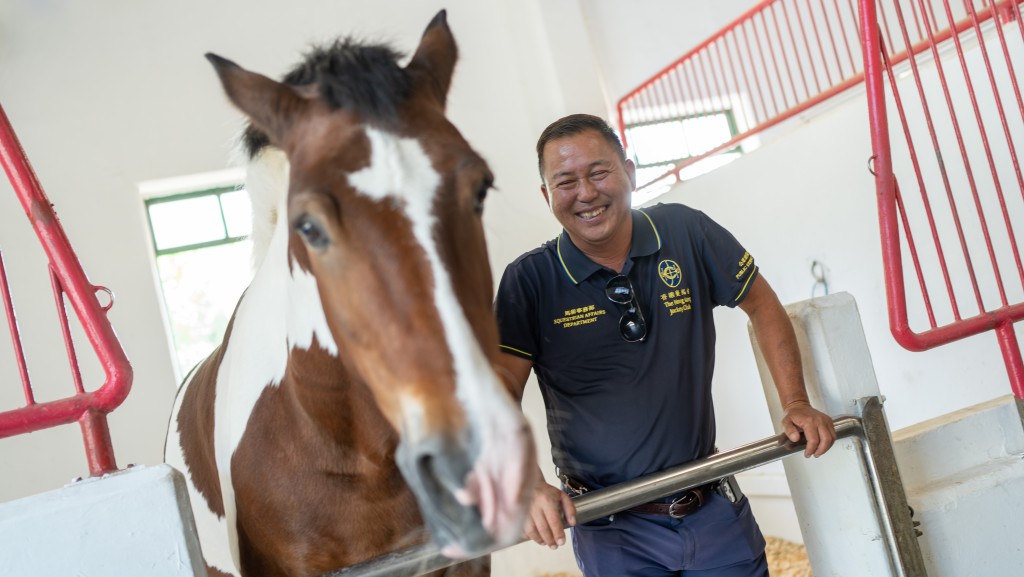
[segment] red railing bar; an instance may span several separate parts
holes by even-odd
[[[914,0],[910,0],[910,5],[912,13],[914,17],[914,21],[917,29],[917,38],[923,38],[925,37],[921,24],[920,17],[917,10]],[[894,0],[897,5],[900,0]],[[922,14],[924,10],[922,6]],[[927,30],[931,28],[926,27]],[[966,1],[972,1],[970,0],[963,0]]]
[[[749,16],[778,0],[762,0],[762,1],[742,14],[718,32],[707,39],[673,62],[654,74],[652,78],[646,81],[620,99],[620,102],[630,98],[635,94],[645,89],[657,78],[665,74],[675,66],[683,63],[710,44],[747,20]]]
[[[3,258],[2,251],[0,251],[0,295],[2,299],[11,337],[15,351],[15,355],[20,377],[22,382],[23,392],[28,405],[36,404],[31,384],[17,320]]]
[[[854,58],[846,28],[844,24],[838,0],[833,0],[835,10],[837,19],[837,24],[842,34],[843,40],[843,44],[845,45],[849,62],[851,67],[851,73],[856,73],[858,67],[857,60]]]
[[[907,118],[893,68],[890,63],[881,38],[883,52],[881,54],[883,66],[886,71],[908,147],[909,154],[914,171],[933,242],[937,249],[937,255],[952,309],[955,318],[960,319],[960,314],[958,304],[955,298],[948,268],[941,246],[930,200],[926,192],[926,188]],[[907,233],[908,245],[916,269],[920,271],[920,264],[913,237],[902,203],[899,186],[893,179],[893,190],[904,225],[904,229]],[[931,327],[935,329],[936,323],[927,287],[923,277],[919,272],[918,278]]]
[[[725,71],[725,63],[721,56],[720,41],[712,45],[714,48],[714,54],[708,51],[708,59],[711,64],[716,70],[716,85],[720,85],[720,99],[722,106],[722,110],[732,109],[733,100],[732,95],[733,93],[728,84],[728,78]],[[716,56],[717,58],[717,66],[716,63]]]
[[[803,21],[803,18],[797,18],[800,31],[804,41],[804,45],[806,52],[808,63],[814,77],[816,87],[816,91],[820,93],[822,90],[820,80],[818,76],[818,67],[814,65],[814,59],[809,41]],[[794,6],[797,11],[798,17],[800,9],[799,5],[795,3]],[[813,14],[811,16],[813,19]]]
[[[848,5],[850,12],[852,18],[856,21],[858,12],[854,5],[853,0],[848,0]],[[858,45],[862,42],[862,36],[861,31],[859,25],[855,25],[854,29],[857,35]],[[851,54],[851,61],[856,63],[857,62]],[[854,63],[854,70],[857,70],[857,65]]]
[[[1010,78],[1017,78],[1004,34],[1002,26],[997,24],[995,27],[1002,47],[1004,58],[1007,64]],[[1024,101],[1022,97],[1019,85],[1013,81],[1011,84],[1013,88],[1022,121],[1024,121]],[[1024,183],[1021,182],[1021,169],[1019,165],[1019,160],[1016,155],[1012,155],[1012,159],[1015,167],[1018,179],[1018,183],[1021,185],[1022,195],[1024,195]],[[1016,17],[1021,24],[1022,42],[1024,42],[1024,23],[1021,23],[1021,18],[1018,11]],[[1014,8],[1019,8],[1016,2],[1010,2]],[[992,10],[996,9],[994,4]]]
[[[746,63],[749,65],[758,97],[761,103],[761,108],[763,112],[763,117],[758,117],[758,123],[763,122],[762,118],[770,118],[771,114],[767,106],[760,80],[756,66],[756,60],[754,59],[746,23],[740,27],[743,37],[743,42],[745,46],[747,55]]]
[[[823,68],[825,72],[825,76],[828,84],[833,84],[830,68],[827,61],[827,58],[819,31],[812,6],[809,0],[805,0],[810,19],[812,29],[819,51]]]
[[[768,60],[765,56],[765,48],[761,41],[761,34],[758,30],[757,18],[751,17],[751,28],[754,32],[754,43],[758,50],[758,55],[761,60],[761,67],[767,88],[768,95],[771,100],[771,105],[775,115],[779,113],[778,100],[775,99],[775,91],[773,87],[776,83],[772,81],[771,72],[768,68]]]
[[[79,420],[79,422],[83,435],[88,465],[93,476],[99,475],[105,472],[116,471],[117,467],[106,418],[106,413],[94,407],[87,408]]]
[[[891,55],[895,53],[896,47],[891,35],[891,30],[886,17],[885,7],[881,0],[878,0],[878,11],[881,17],[885,34],[885,39],[889,47],[891,47],[889,61],[886,66],[894,65],[899,62]],[[909,45],[905,43],[903,52],[898,54],[909,54]]]
[[[695,115],[695,102],[693,97],[687,97],[688,94],[683,84],[684,79],[681,67],[678,67],[671,72],[674,79],[674,86],[680,98],[680,108],[682,109],[684,117],[690,117]],[[694,108],[694,113],[690,112],[688,105]]]
[[[731,73],[736,90],[738,104],[742,111],[742,115],[738,116],[736,120],[743,119],[742,129],[739,128],[741,125],[737,124],[738,130],[745,132],[756,125],[756,119],[748,117],[747,109],[743,95],[746,92],[740,82],[737,72],[738,67],[743,74],[742,66],[737,66],[733,51],[730,48],[727,37],[723,42],[724,51],[728,59]],[[753,111],[753,102],[751,101],[750,108],[752,114]]]
[[[702,79],[707,90],[708,98],[708,105],[712,111],[724,109],[722,101],[721,92],[717,86],[717,81],[713,76],[708,73],[708,67],[706,61],[707,52],[703,52],[695,56],[695,66],[699,66],[699,70],[695,73],[699,74],[698,81]],[[714,101],[716,94],[719,101],[717,106]]]
[[[800,97],[798,93],[797,86],[794,80],[791,67],[786,52],[786,48],[783,35],[781,34],[778,16],[773,5],[771,9],[773,24],[778,40],[784,66],[793,96],[794,105],[800,102]],[[791,106],[787,100],[786,104],[787,108]]]
[[[690,90],[694,94],[695,98],[694,102],[695,108],[696,116],[702,116],[707,113],[707,109],[709,102],[693,69],[694,65],[694,61],[692,59],[683,64],[683,69],[686,74],[686,80]]]
[[[752,87],[747,74],[747,70],[743,59],[739,49],[739,39],[737,34],[732,34],[728,37],[732,40],[732,50],[727,43],[726,48],[730,55],[730,62],[738,62],[740,73],[743,79],[743,93],[746,93],[749,100],[750,117],[750,121],[753,126],[759,125],[760,121],[757,114],[756,102],[753,94]]]
[[[652,86],[652,90],[649,91],[649,96],[651,103],[650,109],[651,111],[652,123],[657,123],[663,121],[665,117],[665,113],[663,112],[667,107],[659,90],[662,83],[662,79],[658,79],[660,80]]]
[[[1003,189],[991,150],[984,124],[972,89],[970,93],[976,117],[1001,210],[1009,239],[1010,245],[1022,284],[1024,284],[1024,272],[1014,230],[1008,212]],[[1018,160],[1002,102],[993,72],[992,65],[976,13],[972,4],[970,4],[970,13],[990,84],[1013,163],[1017,170],[1018,182],[1021,182]],[[973,85],[962,53],[959,37],[955,37],[962,69],[969,86]],[[1004,305],[1008,304],[1001,278],[1000,281],[1000,292]],[[947,6],[946,13],[952,24],[952,15]],[[996,21],[996,29],[1002,25]],[[1024,192],[1024,182],[1020,186]]]
[[[672,117],[680,120],[685,116],[680,105],[681,97],[677,94],[673,85],[673,76],[670,74],[663,77],[663,81],[661,84],[662,91],[668,102],[667,110]]]
[[[950,206],[960,244],[971,280],[974,287],[980,311],[985,308],[982,304],[974,271],[958,212],[941,151],[941,147],[936,134],[930,108],[922,85],[920,73],[915,59],[910,58],[909,62],[913,73],[914,81],[922,106],[931,141],[932,149],[937,154],[938,166],[946,194],[947,200]],[[910,45],[906,24],[899,2],[895,3],[897,17],[906,45]],[[949,299],[956,319],[960,319],[954,291],[947,276],[946,281]],[[935,245],[940,253],[942,252],[941,243],[936,232],[933,232]],[[909,129],[904,122],[904,128],[908,141],[908,145],[912,147]],[[926,197],[926,189],[922,182],[921,197]],[[920,166],[915,166],[915,171],[920,173]],[[936,65],[937,70],[941,70],[941,66]],[[936,63],[941,62],[936,58]],[[933,224],[932,230],[936,231]],[[934,51],[934,43],[931,47]]]
[[[986,219],[982,207],[973,169],[966,149],[959,119],[953,102],[944,68],[940,63],[941,61],[930,25],[927,29],[931,50],[949,114],[957,141],[957,144],[966,173],[970,190],[976,209],[989,256],[995,274],[1003,304],[1007,303],[1000,271],[996,260]],[[985,310],[974,268],[969,255],[969,251],[964,240],[964,253],[979,310]],[[964,79],[976,115],[980,118],[973,86],[968,75]],[[958,35],[954,35],[953,40],[959,57],[963,64],[963,57]],[[959,225],[959,217],[956,206],[951,202],[955,220]],[[923,15],[925,11],[924,0],[918,0]],[[983,124],[980,129],[987,148],[987,139],[984,135]],[[926,98],[922,91],[922,99]],[[944,162],[942,171],[945,173]]]
[[[793,48],[794,58],[800,74],[805,91],[805,98],[810,97],[811,93],[807,82],[807,78],[802,59],[801,60],[799,49],[796,42],[796,36],[794,35],[789,14],[786,3],[783,0],[782,5],[790,43]]]
[[[1019,5],[1015,0],[1010,0],[1015,16],[1022,39],[1024,42],[1024,18],[1021,13]]]
[[[741,101],[740,96],[741,92],[734,69],[731,62],[727,64],[726,59],[723,55],[722,46],[726,41],[714,43],[715,52],[718,60],[721,64],[723,79],[723,83],[729,96],[729,100],[730,108],[734,108],[733,104]],[[730,71],[733,83],[732,87],[729,84],[729,77],[726,72],[726,70]],[[734,113],[734,118],[737,122],[738,128],[739,116]],[[726,54],[728,50],[726,46]]]
[[[932,235],[932,242],[936,245],[940,268],[954,318],[959,319],[959,307],[953,295],[953,289],[945,256],[939,244],[939,233],[936,227],[931,203],[926,192],[925,182],[917,152],[913,144],[913,138],[906,120],[906,113],[903,108],[903,99],[900,93],[893,68],[890,64],[888,55],[883,45],[882,62],[889,79],[889,86],[893,92],[893,101],[896,107],[907,146],[914,175],[918,181],[918,187],[928,220],[929,229]],[[925,303],[925,309],[932,327],[935,328],[935,314],[924,277],[920,272],[921,266],[910,225],[907,219],[898,182],[893,178],[893,195],[896,200],[898,212],[903,223],[903,229],[907,234],[907,245],[916,270],[919,270],[918,280]]]
[[[73,381],[78,394],[84,394],[85,392],[73,340],[70,329],[64,298],[64,291],[60,281],[51,264],[49,268],[52,289],[59,320],[72,374]]]
[[[786,94],[785,85],[782,81],[781,73],[778,65],[778,61],[775,48],[772,43],[767,24],[764,12],[760,12],[761,30],[767,47],[767,51],[771,57],[773,68],[774,69],[776,82],[779,86],[779,93],[783,109],[788,108],[790,105]],[[776,113],[780,109],[774,100],[774,95],[775,91],[771,89],[771,83],[769,83],[769,87],[773,95],[773,103],[776,107]]]
[[[887,68],[891,71],[891,66],[883,66],[881,61],[886,53],[881,43],[881,34],[872,34],[868,32],[879,28],[874,2],[862,2],[860,11],[861,29],[865,31],[863,48],[866,95],[869,102],[868,113],[873,152],[883,264],[887,273],[886,294],[889,305],[888,310],[891,330],[898,342],[903,337],[899,327],[906,326],[906,305],[904,288],[902,280],[902,261],[898,223],[895,213],[895,179],[892,169],[885,94],[882,72]]]
[[[916,333],[912,331],[907,322],[907,310],[905,304],[901,303],[894,312],[902,317],[900,322],[894,325],[893,332],[896,339],[900,344],[909,350],[918,352],[930,349],[947,343],[953,340],[964,338],[997,329],[1001,323],[1011,323],[1024,320],[1024,303],[1019,303],[980,313],[974,316],[962,319],[954,324],[950,324]]]
[[[921,291],[926,313],[928,317],[931,329],[937,327],[937,324],[928,289],[924,277],[920,260],[913,237],[913,232],[910,226],[908,214],[904,205],[900,188],[898,182],[894,180],[893,182],[895,199],[898,213],[900,217],[915,272]]]
[[[651,114],[650,97],[650,90],[648,90],[638,96],[636,101],[638,106],[634,110],[637,122],[644,124],[649,124],[653,119],[653,115]]]
[[[95,294],[97,288],[90,284],[36,176],[29,163],[4,111],[0,105],[0,160],[44,250],[58,274],[70,301],[95,352],[107,379],[96,391],[67,399],[36,404],[0,413],[0,438],[26,431],[23,415],[34,415],[31,431],[77,420],[82,424],[87,448],[109,441],[109,433],[100,432],[95,420],[116,408],[126,397],[131,387],[132,369]],[[114,462],[102,455],[89,455],[91,463],[108,467]],[[99,469],[91,467],[92,475],[99,475],[112,469]]]
[[[1015,332],[1013,321],[1004,321],[995,328],[998,342],[1005,361],[1007,370],[1011,383],[1011,388],[1016,398],[1024,401],[1024,362]]]
[[[840,57],[838,47],[836,43],[834,34],[832,30],[831,21],[827,12],[827,7],[824,2],[824,0],[819,0],[823,18],[828,36],[829,42],[831,43],[837,67],[837,73],[840,78],[844,76],[842,63]]]

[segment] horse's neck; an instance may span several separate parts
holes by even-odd
[[[309,426],[315,429],[319,441],[332,445],[333,449],[350,457],[348,464],[339,460],[336,464],[350,474],[370,467],[394,467],[392,455],[398,440],[394,430],[380,411],[369,387],[358,379],[352,377],[337,357],[328,355],[316,347],[308,350],[294,349],[289,356],[289,364],[283,387],[287,401]]]

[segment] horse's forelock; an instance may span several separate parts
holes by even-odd
[[[294,86],[318,84],[320,98],[334,109],[343,108],[354,111],[368,121],[388,125],[397,121],[400,106],[412,93],[412,81],[406,70],[397,63],[402,54],[386,44],[365,43],[346,37],[321,46],[313,46],[305,55],[303,60],[283,77],[282,82]],[[255,158],[270,141],[263,132],[250,124],[243,136],[243,145],[250,158]]]

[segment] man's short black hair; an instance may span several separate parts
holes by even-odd
[[[543,167],[543,152],[547,143],[557,139],[576,135],[589,130],[597,131],[618,153],[622,161],[626,162],[626,155],[620,140],[614,129],[602,118],[587,114],[572,114],[559,119],[552,123],[543,131],[538,140],[537,146],[538,167],[542,182],[544,178]]]

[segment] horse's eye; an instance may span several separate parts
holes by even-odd
[[[489,180],[482,183],[475,195],[474,202],[474,209],[477,214],[482,214],[486,198],[489,190],[493,187],[492,183]]]
[[[298,233],[309,246],[317,250],[322,250],[326,248],[329,243],[329,237],[321,225],[312,218],[308,216],[302,216],[296,223],[294,227]]]

